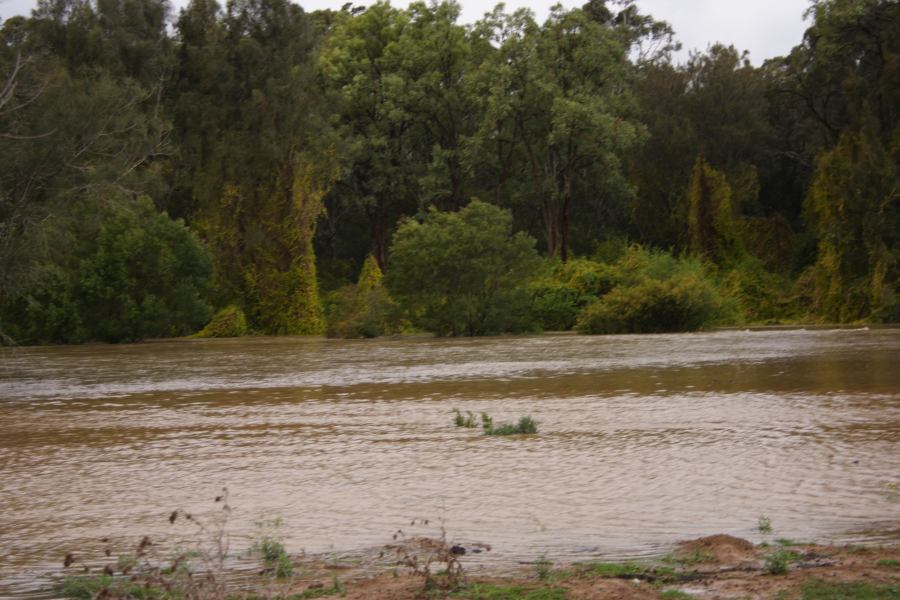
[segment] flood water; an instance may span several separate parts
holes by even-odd
[[[136,345],[14,349],[0,353],[0,597],[23,596],[42,589],[67,552],[99,553],[103,536],[125,549],[146,534],[158,540],[176,534],[166,518],[174,507],[204,512],[223,485],[230,489],[232,548],[249,545],[256,520],[281,518],[284,542],[291,553],[357,550],[382,545],[415,517],[443,523],[451,540],[490,543],[492,551],[466,560],[497,568],[545,555],[555,560],[622,559],[666,552],[674,541],[725,532],[760,541],[756,526],[761,514],[771,518],[775,536],[822,542],[879,542],[900,531],[900,330],[722,332],[679,335],[597,337],[558,335],[516,338],[341,341],[293,338],[158,342]],[[491,413],[496,424],[530,414],[539,424],[537,436],[500,438],[453,426],[453,410]]]

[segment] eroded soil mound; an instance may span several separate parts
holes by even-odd
[[[757,560],[757,549],[752,543],[741,538],[723,534],[719,534],[679,543],[673,555],[677,558],[697,563],[736,564]]]

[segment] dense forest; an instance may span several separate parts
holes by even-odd
[[[591,0],[579,9],[554,8],[542,24],[527,9],[507,13],[502,5],[472,25],[459,23],[459,5],[452,0],[397,8],[385,3],[309,13],[287,0],[193,0],[176,15],[165,0],[41,0],[32,14],[0,22],[0,330],[5,344],[114,342],[183,335],[310,334],[356,337],[422,330],[448,335],[573,329],[589,333],[687,331],[725,323],[900,322],[900,2],[884,0],[816,0],[810,4],[807,32],[790,53],[756,67],[735,47],[716,45],[675,64],[676,31],[626,1]]]

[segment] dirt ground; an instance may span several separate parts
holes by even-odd
[[[396,567],[380,574],[363,576],[353,568],[334,564],[319,564],[313,578],[295,582],[289,593],[300,594],[309,589],[322,590],[331,585],[332,576],[337,575],[343,582],[346,600],[414,600],[422,598],[529,598],[528,593],[547,588],[564,589],[567,600],[656,600],[662,598],[769,600],[774,598],[789,600],[799,598],[804,584],[814,579],[830,583],[863,582],[873,585],[900,585],[900,545],[883,547],[827,546],[808,544],[793,544],[788,541],[758,546],[745,540],[725,535],[716,535],[679,544],[669,556],[653,561],[643,561],[616,572],[616,565],[597,567],[593,564],[557,566],[539,578],[537,565],[524,566],[518,575],[499,578],[463,575],[464,586],[453,593],[437,590],[423,591],[423,575],[409,574],[410,568]],[[520,594],[490,595],[477,592],[478,585],[522,588]],[[771,574],[771,555],[776,553],[786,561],[788,571],[783,574]],[[899,597],[892,592],[887,598]]]

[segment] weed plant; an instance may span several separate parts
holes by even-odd
[[[483,431],[488,435],[503,436],[510,435],[537,434],[537,423],[529,416],[523,417],[515,424],[504,423],[495,426],[492,418],[486,413],[481,413]]]
[[[264,572],[273,575],[277,578],[285,578],[293,575],[293,564],[283,544],[277,536],[277,529],[283,525],[280,518],[272,521],[261,521],[256,524],[261,531],[261,535],[251,547],[251,553],[257,554],[261,557],[264,567]]]
[[[477,418],[471,411],[467,411],[464,416],[458,409],[454,409],[454,422],[457,427],[472,428],[477,428]]]
[[[156,544],[148,536],[143,537],[132,553],[121,556],[115,564],[109,562],[101,568],[88,566],[73,553],[66,554],[63,566],[68,570],[78,570],[64,578],[58,590],[67,598],[102,598],[106,599],[171,600],[186,598],[194,600],[225,600],[227,596],[224,574],[224,562],[228,553],[229,543],[226,528],[231,509],[228,503],[227,488],[214,500],[222,509],[210,518],[202,519],[180,509],[173,511],[169,516],[170,525],[179,521],[187,523],[195,529],[197,542],[189,549],[176,552],[173,557],[165,559],[160,556]],[[108,548],[104,551],[107,557],[112,555],[112,550]]]
[[[548,559],[544,554],[535,562],[535,569],[537,577],[540,581],[547,581],[551,576],[554,563]]]
[[[790,563],[800,557],[796,553],[783,550],[777,550],[765,556],[764,569],[767,573],[774,575],[786,574],[789,571]]]
[[[762,534],[769,534],[773,532],[772,522],[768,516],[762,515],[758,518],[757,527],[758,531]]]
[[[448,541],[445,527],[441,524],[439,536],[434,538],[419,538],[409,539],[401,529],[394,534],[394,540],[402,543],[384,547],[396,554],[399,565],[408,568],[411,575],[422,578],[424,592],[429,593],[439,592],[446,593],[460,590],[466,582],[464,570],[452,543]],[[428,520],[414,521],[410,525],[429,525]]]

